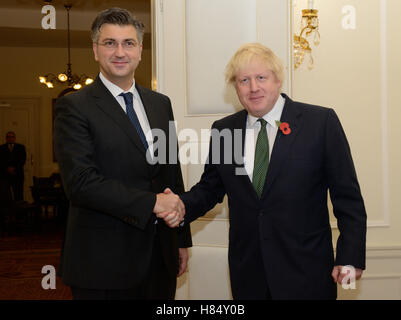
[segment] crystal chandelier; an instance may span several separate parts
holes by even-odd
[[[61,84],[66,85],[70,88],[77,90],[82,89],[83,85],[87,85],[93,82],[93,79],[84,74],[78,76],[77,74],[73,74],[71,65],[70,56],[70,24],[69,13],[72,6],[67,4],[63,6],[67,9],[67,15],[68,47],[68,57],[67,70],[57,75],[57,76],[52,73],[47,74],[44,76],[39,76],[39,81],[43,84],[49,88],[54,88],[55,84]]]
[[[309,63],[308,68],[311,69],[314,67],[314,61],[312,55],[312,50],[309,43],[307,39],[313,32],[314,38],[313,43],[318,46],[320,42],[319,23],[318,14],[318,10],[313,9],[313,0],[309,0],[309,8],[302,10],[302,14],[301,31],[299,35],[294,35],[293,49],[294,51],[294,65],[295,69],[299,67],[303,62],[306,56],[310,57],[309,58]]]

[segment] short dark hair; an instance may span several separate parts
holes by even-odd
[[[114,7],[105,10],[99,13],[95,19],[92,24],[91,31],[91,35],[92,41],[96,43],[98,41],[100,30],[103,24],[111,24],[123,26],[126,25],[130,25],[134,26],[137,32],[137,36],[140,43],[142,43],[143,39],[144,31],[145,27],[143,23],[135,18],[128,10],[116,7]]]
[[[16,135],[14,131],[9,131],[6,133],[6,137],[10,134],[12,134],[15,138]]]

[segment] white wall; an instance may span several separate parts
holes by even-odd
[[[315,6],[319,11],[321,42],[319,46],[312,46],[315,67],[310,71],[305,64],[293,73],[293,98],[303,101],[326,106],[333,108],[339,116],[349,141],[368,216],[367,251],[367,269],[357,291],[340,291],[340,298],[365,299],[401,299],[401,203],[399,195],[401,188],[401,170],[398,164],[401,159],[399,144],[401,111],[399,105],[401,94],[399,88],[401,41],[398,33],[401,28],[399,17],[401,10],[401,2],[397,0],[367,0],[361,1],[339,0],[333,1],[315,0]],[[307,1],[297,0],[294,9],[294,30],[299,33],[299,23],[302,9],[307,8]],[[355,10],[355,29],[343,28],[354,24],[348,20],[350,9]],[[334,241],[339,234],[335,228]],[[337,225],[332,216],[333,227]]]
[[[355,290],[339,290],[339,299],[401,299],[401,218],[400,209],[401,171],[398,164],[401,160],[401,153],[397,139],[401,133],[399,122],[401,110],[398,106],[401,99],[401,92],[398,88],[400,71],[401,41],[398,33],[401,28],[401,23],[398,16],[401,11],[400,0],[339,0],[333,1],[315,0],[315,7],[319,10],[321,42],[317,48],[313,46],[314,70],[308,70],[305,65],[293,72],[291,57],[292,29],[299,33],[299,19],[302,9],[307,8],[307,0],[291,1],[266,0],[256,2],[256,39],[270,47],[282,58],[287,69],[287,81],[283,91],[297,100],[330,107],[336,111],[341,120],[350,144],[368,215],[367,256],[367,269],[362,280],[358,282]],[[236,30],[240,23],[230,11],[235,10],[236,2],[231,2],[219,24],[211,12],[208,28],[191,21],[189,29],[187,21],[191,19],[191,3],[202,7],[201,11],[213,10],[216,1],[170,0],[163,3],[163,10],[156,6],[156,23],[158,51],[156,68],[159,90],[168,94],[172,100],[179,129],[188,127],[198,130],[209,128],[212,122],[236,110],[235,100],[233,108],[215,102],[224,100],[224,94],[210,86],[207,77],[196,79],[198,75],[188,63],[194,60],[197,68],[215,80],[222,81],[222,72],[232,53],[236,35],[226,30]],[[220,205],[192,225],[194,245],[192,249],[189,271],[179,282],[178,299],[230,299],[227,262],[227,241],[228,226],[226,205]],[[197,163],[184,166],[184,177],[188,189],[199,180],[203,167]],[[344,30],[343,25],[344,14],[342,10],[345,5],[352,5],[356,11],[356,28]],[[194,107],[193,86],[201,93],[206,91],[209,96],[203,103]],[[246,10],[237,3],[237,8],[242,8],[245,24],[255,7],[252,1]],[[335,220],[332,216],[334,244],[338,235]],[[205,50],[193,50],[196,46],[198,36]],[[204,146],[208,144],[207,138],[192,142]],[[294,23],[289,13],[293,9]],[[247,24],[246,32],[253,25]],[[211,65],[208,59],[216,59]],[[224,35],[220,36],[219,32],[225,31]]]

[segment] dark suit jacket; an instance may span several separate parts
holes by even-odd
[[[347,139],[338,118],[332,109],[295,102],[284,95],[286,101],[280,122],[287,122],[292,131],[288,136],[279,131],[276,138],[261,199],[258,198],[251,182],[247,175],[236,175],[236,170],[244,166],[239,164],[206,164],[204,172],[199,183],[182,196],[186,209],[186,221],[191,221],[204,214],[209,210],[227,194],[228,198],[230,220],[229,243],[229,261],[232,292],[234,298],[251,299],[263,294],[266,279],[273,299],[331,299],[336,297],[336,286],[331,277],[331,272],[334,265],[352,265],[359,268],[365,269],[366,214]],[[219,130],[226,129],[243,129],[242,140],[244,142],[247,112],[244,110],[215,122],[212,127]],[[337,243],[336,259],[334,259],[331,231],[327,203],[329,189],[340,233]],[[211,163],[216,154],[209,153],[209,163]],[[220,139],[220,145],[222,150],[226,140]]]
[[[59,99],[56,106],[54,134],[55,149],[65,190],[70,203],[65,243],[59,272],[66,284],[82,288],[103,289],[121,289],[134,288],[144,277],[149,267],[155,231],[160,236],[164,258],[171,274],[177,275],[178,269],[178,248],[191,246],[190,228],[178,229],[168,228],[162,220],[156,225],[153,210],[157,194],[169,186],[174,192],[184,191],[180,164],[150,165],[146,160],[144,147],[135,129],[117,101],[98,78],[93,84],[75,93]],[[168,121],[174,118],[169,98],[165,96],[137,85],[152,130],[158,128],[165,131],[168,139]]]
[[[21,144],[15,143],[11,153],[9,149],[8,144],[4,144],[0,146],[0,178],[4,178],[9,177],[7,170],[8,167],[16,167],[16,173],[15,178],[23,180],[24,176],[24,165],[26,161],[26,151],[25,146]]]

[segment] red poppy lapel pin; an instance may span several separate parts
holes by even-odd
[[[284,122],[276,121],[276,124],[284,135],[289,135],[291,133],[291,129],[288,123],[286,122]]]

